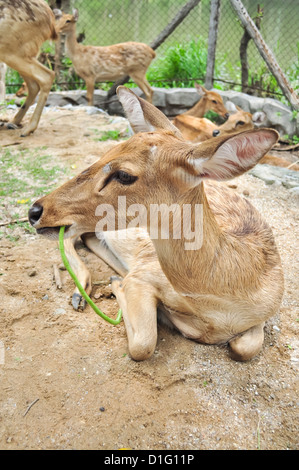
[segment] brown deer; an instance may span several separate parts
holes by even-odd
[[[203,117],[209,110],[214,112],[225,118],[229,117],[229,113],[224,104],[222,98],[218,92],[212,91],[207,90],[204,86],[195,83],[195,87],[200,97],[200,99],[194,106],[184,113],[181,114],[188,115],[199,117]]]
[[[59,10],[54,10],[57,21],[57,29],[59,33],[65,34],[67,54],[72,61],[75,71],[86,83],[87,92],[86,97],[89,105],[93,104],[94,85],[96,81],[113,81],[127,75],[138,85],[145,95],[146,99],[151,103],[152,99],[153,91],[146,79],[146,72],[151,62],[156,55],[153,49],[146,44],[134,42],[128,42],[107,46],[86,46],[78,43],[76,37],[76,23],[78,19],[78,10],[74,9],[72,14],[64,14]]]
[[[216,92],[207,90],[201,85],[195,83],[195,87],[201,99],[191,108],[187,111],[177,116],[173,119],[173,123],[177,129],[179,129],[184,138],[188,140],[193,140],[200,137],[204,140],[211,137],[214,129],[217,129],[217,125],[203,117],[209,111],[213,111],[223,117],[228,119],[229,112],[223,103],[222,97]]]
[[[45,1],[41,0],[24,0],[20,1],[10,0],[0,0],[0,61],[4,62],[10,67],[18,71],[25,81],[28,88],[28,95],[26,101],[16,115],[11,123],[7,124],[8,128],[16,129],[20,124],[26,113],[38,94],[39,93],[38,101],[34,112],[29,123],[22,132],[22,136],[27,136],[37,128],[38,124],[55,76],[54,72],[50,70],[38,62],[37,57],[39,49],[43,42],[49,39],[55,40],[57,36],[55,28],[55,18],[53,13]]]
[[[266,114],[262,111],[258,111],[253,114],[244,111],[239,107],[230,102],[226,104],[228,108],[232,113],[225,123],[219,126],[212,131],[213,138],[220,135],[228,135],[234,133],[252,129],[256,126],[259,126],[266,121]],[[260,164],[268,164],[280,167],[289,168],[295,171],[299,171],[299,165],[296,163],[291,163],[287,160],[283,158],[268,154],[259,161]],[[199,133],[197,138],[194,139],[194,142],[198,142],[203,141],[203,136]],[[204,138],[209,138],[207,131]]]
[[[228,110],[232,113],[227,120],[222,125],[218,126],[206,118],[199,118],[188,115],[182,115],[176,117],[175,124],[180,130],[184,139],[196,142],[202,142],[218,135],[229,135],[238,132],[243,132],[252,129],[256,126],[260,126],[266,119],[266,114],[262,111],[258,111],[253,114],[242,110],[240,107],[236,106],[231,102],[227,102],[226,105]],[[283,158],[267,154],[258,163],[288,168],[297,171],[299,170],[299,165],[295,163],[293,164]]]
[[[283,293],[283,276],[280,258],[271,229],[252,205],[219,182],[238,176],[252,168],[277,140],[278,133],[271,129],[258,129],[230,136],[218,137],[199,144],[184,141],[175,127],[160,111],[125,87],[119,87],[117,93],[135,134],[131,138],[108,151],[99,161],[59,188],[34,203],[29,212],[29,220],[38,233],[52,239],[57,239],[60,226],[66,226],[66,242],[69,259],[85,288],[90,292],[89,275],[84,263],[79,264],[74,248],[74,239],[81,234],[87,246],[120,274],[123,278],[113,278],[112,287],[123,314],[131,357],[138,361],[150,357],[155,350],[157,339],[157,315],[181,332],[186,337],[202,343],[211,344],[229,343],[233,359],[248,360],[259,352],[263,343],[265,321],[278,311]]]

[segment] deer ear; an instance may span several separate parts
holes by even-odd
[[[279,135],[275,130],[265,128],[239,133],[229,137],[217,137],[210,142],[209,140],[198,145],[197,155],[187,161],[192,164],[194,170],[196,170],[197,176],[203,179],[209,178],[221,181],[233,178],[242,174],[252,168],[272,147],[278,139]]]
[[[77,9],[73,9],[73,15],[75,22],[77,22],[79,17],[79,13]]]
[[[199,94],[200,97],[203,97],[206,93],[207,90],[201,85],[195,82],[194,84],[198,94]]]
[[[59,9],[53,9],[53,12],[56,20],[59,20],[61,18],[63,14],[61,10]]]
[[[168,119],[164,114],[153,105],[139,97],[132,91],[126,87],[120,85],[117,89],[117,95],[124,109],[126,115],[135,133],[142,132],[151,132],[160,129],[169,130],[179,137],[181,137],[181,133]]]

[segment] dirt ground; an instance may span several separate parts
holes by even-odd
[[[74,285],[67,272],[60,269],[62,288],[58,289],[53,278],[53,264],[61,265],[57,243],[19,228],[21,235],[17,241],[5,236],[0,240],[0,449],[73,449],[194,450],[219,449],[282,450],[298,448],[298,411],[297,407],[299,350],[298,331],[298,238],[296,215],[299,201],[291,191],[281,186],[267,186],[264,182],[249,175],[244,175],[229,183],[237,193],[243,194],[262,212],[274,231],[285,271],[285,294],[280,312],[267,323],[265,343],[262,352],[250,362],[240,363],[232,361],[226,347],[200,345],[161,325],[156,350],[152,358],[144,362],[135,362],[129,357],[124,323],[114,327],[96,315],[89,307],[79,312],[73,311],[70,300]],[[35,134],[21,139],[19,130],[0,130],[0,145],[15,152],[24,149],[47,148],[55,162],[72,168],[72,174],[76,174],[99,158],[116,141],[110,140],[104,142],[94,139],[98,132],[117,128],[123,135],[126,131],[126,121],[122,119],[111,122],[110,118],[102,114],[88,115],[85,110],[52,109],[45,112]],[[109,278],[113,271],[80,244],[78,251],[92,273],[93,287],[92,297],[103,311],[111,316],[116,316],[118,307],[109,287]],[[298,156],[285,153],[291,161]],[[3,226],[4,234],[12,230]]]

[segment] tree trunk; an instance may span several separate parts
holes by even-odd
[[[256,26],[255,25],[244,6],[240,0],[230,0],[233,7],[246,30],[254,42],[261,55],[265,61],[269,69],[273,75],[276,79],[283,93],[287,99],[290,103],[294,110],[299,111],[299,98],[291,86],[289,82],[284,74],[282,70],[279,66],[272,52],[268,47]]]
[[[205,88],[211,89],[213,85],[213,80],[215,61],[216,46],[217,40],[218,28],[218,24],[220,8],[220,0],[211,0],[211,7],[209,28],[208,51],[207,64],[205,82]]]
[[[199,4],[201,0],[191,0],[187,3],[186,3],[174,18],[150,45],[151,48],[155,50],[159,47],[176,28],[186,17],[190,12],[194,8]],[[119,85],[122,85],[128,82],[131,77],[127,76],[114,83],[108,92],[107,97],[108,99],[116,93],[116,90]]]

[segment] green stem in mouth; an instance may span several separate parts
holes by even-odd
[[[111,324],[116,325],[120,323],[122,317],[122,313],[121,308],[118,312],[116,320],[112,319],[103,313],[94,303],[85,291],[79,281],[72,269],[65,254],[64,245],[64,236],[65,226],[61,226],[59,233],[59,247],[63,263],[76,285],[79,291],[83,297],[92,308],[95,312],[98,315]]]

